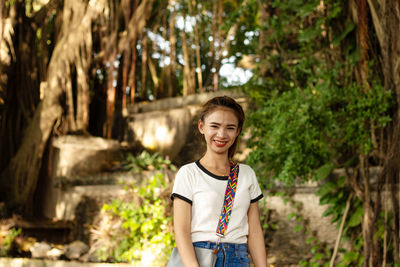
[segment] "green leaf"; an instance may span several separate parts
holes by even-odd
[[[319,181],[324,179],[333,171],[334,167],[335,167],[333,163],[329,162],[319,168],[315,171],[314,178]]]
[[[300,16],[304,18],[304,17],[308,16],[311,12],[315,10],[319,3],[316,1],[309,1],[312,2],[304,5],[304,3],[298,12]]]
[[[292,212],[288,215],[288,219],[290,220],[296,217],[297,215],[297,213],[296,212]]]
[[[348,252],[344,255],[343,260],[344,261],[348,263],[350,263],[358,259],[359,253],[357,252],[351,251],[349,252]]]
[[[301,224],[296,225],[293,229],[293,232],[296,233],[302,230],[303,229],[303,225]]]
[[[349,22],[346,26],[346,27],[343,32],[339,33],[341,34],[339,35],[333,39],[332,43],[334,46],[338,46],[343,39],[352,31],[355,29],[355,24],[353,22]]]
[[[361,206],[359,206],[356,211],[352,214],[348,221],[347,226],[349,227],[353,227],[357,226],[361,224],[364,213],[363,207]]]
[[[306,239],[306,244],[310,244],[316,239],[314,237],[310,237]]]
[[[321,34],[322,30],[321,26],[323,22],[319,21],[318,23],[313,26],[308,28],[304,30],[299,31],[299,35],[298,38],[299,42],[307,42],[311,41]]]
[[[324,184],[317,190],[316,195],[321,197],[331,193],[335,191],[337,189],[337,185],[331,181],[329,181]]]
[[[316,253],[314,257],[313,256],[314,260],[319,260],[323,258],[323,254],[321,253]]]

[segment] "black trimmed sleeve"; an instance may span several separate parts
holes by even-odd
[[[171,200],[175,200],[173,199],[178,198],[190,204],[191,205],[193,204],[191,200],[183,196],[176,193],[172,193],[174,194],[171,194]]]
[[[250,203],[253,203],[258,201],[264,197],[265,196],[261,193],[259,196],[251,200]]]

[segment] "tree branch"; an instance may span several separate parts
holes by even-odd
[[[345,222],[347,218],[350,208],[351,201],[353,197],[353,192],[351,192],[346,202],[346,205],[344,215],[343,215],[339,230],[336,240],[336,241],[333,254],[330,261],[330,267],[333,267],[340,243],[341,237],[343,233]]]

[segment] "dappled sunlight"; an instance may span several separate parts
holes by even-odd
[[[141,135],[137,135],[143,137],[143,146],[151,150],[168,150],[174,145],[174,141],[176,137],[176,130],[173,128],[169,128],[165,125],[160,124],[156,122],[149,122],[144,126],[145,131],[139,132],[139,134],[142,133]]]
[[[141,142],[144,147],[151,150],[156,150],[166,155],[173,157],[177,155],[182,147],[185,145],[187,132],[189,131],[192,120],[190,109],[184,108],[178,109],[134,114],[133,120],[129,124],[129,130],[133,132],[136,139]]]

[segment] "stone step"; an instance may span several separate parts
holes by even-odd
[[[95,174],[111,170],[114,162],[119,162],[121,158],[122,145],[118,141],[114,140],[108,140],[103,138],[87,136],[66,135],[55,138],[52,145],[54,149],[52,160],[52,177],[64,177]]]
[[[119,171],[114,172],[110,172],[100,173],[89,175],[81,175],[63,176],[59,176],[54,178],[53,186],[57,188],[65,188],[73,186],[101,185],[117,185],[135,182],[141,181],[144,178],[150,177],[153,174],[148,172],[140,173],[136,174],[138,173]]]
[[[54,179],[53,186],[48,188],[46,194],[43,208],[45,217],[50,219],[66,221],[72,221],[76,219],[77,209],[79,205],[88,205],[91,203],[100,209],[102,205],[114,198],[122,198],[127,192],[124,188],[126,184],[135,183],[139,183],[144,179],[149,178],[157,173],[164,173],[171,181],[176,173],[169,170],[156,171],[145,171],[139,174],[135,174],[131,172],[102,173],[84,176],[59,177]],[[95,207],[88,207],[91,208],[97,208]]]

